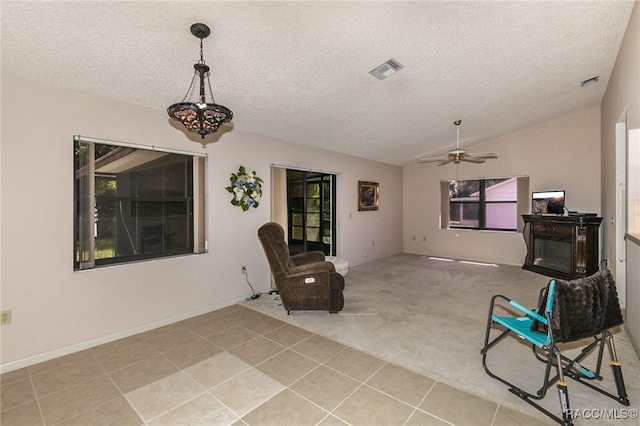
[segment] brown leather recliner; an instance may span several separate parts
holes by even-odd
[[[288,246],[284,239],[284,230],[278,223],[270,222],[259,227],[258,234],[273,275],[275,283],[284,307],[289,315],[291,310],[327,310],[331,313],[336,313],[343,309],[344,303],[343,291],[344,287],[344,277],[336,272],[333,264],[325,261],[325,254],[321,251],[313,251],[294,255],[290,255]]]

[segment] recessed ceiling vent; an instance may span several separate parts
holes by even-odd
[[[595,76],[595,77],[590,78],[581,82],[581,87],[584,87],[589,86],[595,84],[599,81],[599,76]]]
[[[372,75],[381,80],[383,80],[391,76],[404,67],[404,66],[394,59],[392,58],[370,71],[368,72]]]

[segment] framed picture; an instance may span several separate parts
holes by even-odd
[[[379,198],[379,184],[376,182],[358,181],[358,210],[361,211],[378,210]]]

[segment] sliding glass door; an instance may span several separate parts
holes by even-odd
[[[323,251],[327,255],[335,255],[336,251],[335,238],[336,223],[335,218],[335,192],[336,176],[331,174],[287,169],[288,242],[291,254],[295,254],[315,250]]]

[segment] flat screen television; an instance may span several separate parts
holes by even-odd
[[[552,191],[538,191],[532,193],[532,214],[553,214],[560,215],[564,214],[565,202],[565,190],[554,190]]]

